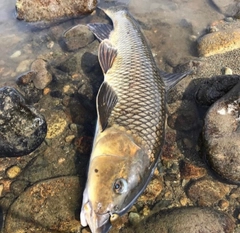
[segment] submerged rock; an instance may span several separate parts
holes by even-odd
[[[135,231],[125,231],[128,232],[134,232],[143,233],[147,232],[158,233],[158,232],[165,233],[198,233],[202,232],[207,233],[217,233],[215,232],[224,233],[232,233],[235,226],[233,219],[228,215],[222,212],[216,211],[212,209],[206,208],[188,207],[190,208],[182,208],[165,211],[160,212],[153,215],[149,217],[144,221],[138,225]]]
[[[78,49],[84,47],[90,43],[94,41],[94,39],[95,39],[93,34],[88,28],[86,25],[77,25],[67,30],[63,35],[63,39],[66,46],[69,51],[73,51]]]
[[[206,150],[206,156],[209,163],[213,170],[217,173],[223,178],[231,182],[235,182],[240,183],[240,122],[239,124],[240,117],[239,115],[240,111],[240,81],[235,87],[215,103],[209,110],[205,118],[205,123],[204,127],[203,134]]]
[[[20,156],[28,154],[37,148],[41,144],[45,137],[47,130],[47,126],[44,118],[37,112],[35,108],[26,105],[24,98],[13,88],[9,87],[5,87],[0,89],[0,157],[9,156]]]
[[[95,8],[98,0],[50,0],[52,1],[46,0],[34,0],[36,1],[28,0],[17,0],[16,4],[17,18],[23,20],[31,22],[42,21],[50,21],[64,17],[73,17],[92,12]]]
[[[79,232],[80,225],[79,221],[75,219],[75,212],[79,207],[80,200],[79,195],[82,191],[79,185],[79,177],[69,176],[71,177],[61,177],[43,181],[36,184],[30,187],[18,197],[16,201],[11,206],[6,217],[4,229],[4,233],[36,232],[46,233],[55,232],[70,232],[75,233]]]

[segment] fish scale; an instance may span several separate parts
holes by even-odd
[[[118,48],[117,56],[114,61],[112,68],[105,75],[105,79],[114,89],[118,97],[118,102],[113,110],[109,120],[109,126],[114,125],[122,126],[131,132],[135,136],[141,138],[143,145],[147,145],[148,152],[156,158],[159,156],[161,146],[163,142],[164,133],[165,111],[165,89],[163,81],[161,79],[153,57],[146,43],[143,34],[137,26],[136,21],[129,16],[122,19],[121,25],[114,25],[115,30],[111,32],[109,39],[114,47]],[[127,46],[118,38],[122,38],[122,37],[129,41],[129,45]],[[136,49],[139,53],[135,53]]]

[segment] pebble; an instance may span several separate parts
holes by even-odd
[[[86,25],[82,25],[80,24],[73,27],[66,31],[63,35],[63,40],[66,46],[68,51],[73,51],[78,49],[84,47],[94,41],[94,39],[95,39],[93,34],[88,28]]]
[[[4,228],[4,233],[34,232],[49,233],[49,228],[53,232],[70,232],[75,233],[79,232],[79,220],[75,220],[75,211],[80,207],[79,194],[83,192],[79,184],[79,178],[71,176],[69,177],[61,177],[43,181],[36,184],[25,190],[16,200],[11,206],[7,213]]]
[[[205,35],[198,40],[198,48],[199,56],[203,56],[206,57],[218,54],[220,54],[240,48],[240,29],[227,29],[229,30],[224,30],[215,32],[208,34]]]
[[[16,58],[20,56],[21,55],[21,51],[19,50],[15,51],[10,57],[11,58]]]
[[[71,143],[75,137],[75,135],[68,135],[65,139],[65,140],[67,143]]]
[[[41,144],[45,137],[47,129],[47,126],[44,117],[38,113],[36,109],[32,107],[27,105],[24,99],[20,93],[13,88],[5,87],[0,89],[0,128],[0,136],[1,140],[0,149],[0,156],[20,156],[28,154],[37,148]]]
[[[47,120],[48,129],[47,132],[46,138],[48,139],[52,139],[58,136],[63,133],[63,132],[67,125],[67,121],[64,119],[67,118],[63,116],[65,115],[64,113],[59,111],[60,112],[53,112],[49,117]]]
[[[34,78],[33,77],[33,82],[35,87],[42,90],[43,89],[52,81],[52,76],[50,72],[48,71],[47,66],[48,66],[47,62],[42,59],[36,59],[31,65],[31,70],[35,72],[36,72],[36,74]]]
[[[139,214],[134,212],[130,212],[128,216],[129,218],[130,223],[133,225],[135,225],[139,223],[141,219],[140,215]]]
[[[13,166],[7,169],[6,173],[8,177],[8,178],[13,179],[17,177],[21,172],[21,168],[15,165],[16,166]]]
[[[223,68],[224,74],[225,75],[232,75],[233,73],[232,69],[228,68],[229,67],[225,67]]]
[[[21,20],[24,20],[29,22],[44,21],[49,21],[54,20],[65,17],[74,17],[84,14],[92,12],[95,9],[97,2],[96,0],[66,0],[50,1],[46,1],[45,0],[44,5],[41,0],[37,0],[33,1],[29,0],[17,0],[16,3],[16,8],[17,18]]]
[[[16,72],[19,73],[23,73],[29,70],[30,65],[32,61],[33,60],[27,59],[29,60],[24,60],[20,62],[16,69]]]
[[[145,233],[151,232],[172,233],[198,233],[202,232],[207,233],[217,233],[215,232],[224,233],[233,233],[235,225],[233,218],[226,213],[207,208],[189,207],[187,208],[178,208],[170,210],[162,211],[156,213],[140,223],[132,232]],[[122,232],[130,232],[127,228],[126,231],[123,230]]]
[[[187,194],[190,200],[196,203],[200,206],[211,206],[218,202],[228,194],[230,190],[228,186],[227,186],[222,183],[208,179],[200,179],[193,183],[188,187]]]
[[[187,162],[183,161],[180,167],[180,171],[181,179],[194,179],[204,177],[207,173],[206,169],[202,167],[199,167]]]

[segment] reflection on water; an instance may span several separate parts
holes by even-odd
[[[127,1],[129,0],[122,0],[118,2],[128,4],[131,11],[142,23],[143,29],[149,29],[145,33],[155,53],[157,62],[161,64],[163,57],[172,54],[182,54],[181,57],[195,54],[188,49],[191,42],[191,35],[197,37],[206,26],[210,22],[223,16],[218,13],[213,11],[211,7],[204,1],[198,0],[193,1],[165,0],[158,1],[154,0],[150,1],[144,0],[139,5],[137,0]],[[1,87],[6,82],[14,81],[15,77],[27,70],[32,60],[39,56],[53,52],[63,52],[58,43],[63,32],[70,27],[79,23],[85,23],[87,17],[82,20],[69,20],[61,25],[58,29],[56,25],[52,27],[37,30],[36,24],[28,23],[22,21],[18,21],[15,17],[15,0],[0,1],[0,51],[1,55],[0,62],[0,81]],[[115,1],[101,1],[101,5],[106,6]],[[48,44],[53,42],[55,42],[53,47],[50,49]],[[152,17],[147,17],[150,12]]]

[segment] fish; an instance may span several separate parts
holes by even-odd
[[[106,9],[102,9],[111,20],[114,25],[96,23],[88,24],[89,28],[99,40],[98,59],[104,75],[104,80],[98,91],[96,99],[97,118],[96,129],[89,163],[87,179],[84,191],[80,216],[81,225],[84,227],[88,225],[92,233],[107,233],[117,219],[128,211],[143,192],[148,184],[158,163],[164,142],[165,134],[166,102],[166,93],[190,72],[175,74],[170,74],[158,69],[148,44],[137,22],[125,6],[115,6]]]

